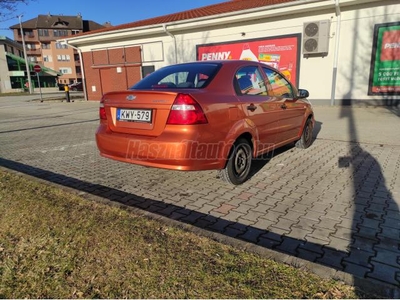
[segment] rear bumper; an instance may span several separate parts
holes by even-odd
[[[190,135],[181,138],[175,137],[172,142],[169,134],[152,137],[153,138],[112,132],[107,127],[107,125],[101,124],[96,133],[96,142],[101,155],[107,158],[129,163],[151,167],[178,170],[184,170],[189,171],[221,169],[225,166],[226,159],[220,154],[225,152],[223,148],[227,146],[222,142],[203,141],[197,137],[196,139],[190,138]]]

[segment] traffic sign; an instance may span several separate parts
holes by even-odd
[[[35,65],[34,67],[34,71],[37,73],[41,72],[41,66],[39,65]]]

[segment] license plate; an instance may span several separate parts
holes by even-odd
[[[118,110],[117,108],[117,119],[118,121],[139,122],[151,122],[152,120],[152,110],[142,109],[123,109],[119,108]]]

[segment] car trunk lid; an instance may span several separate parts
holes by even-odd
[[[157,136],[161,134],[167,122],[171,107],[178,93],[169,91],[150,91],[130,90],[128,91],[112,92],[104,95],[102,101],[106,112],[108,125],[111,131],[121,133],[141,135],[152,136]]]

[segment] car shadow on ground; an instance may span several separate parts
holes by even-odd
[[[287,145],[274,150],[274,151],[269,152],[264,154],[264,155],[254,158],[252,162],[251,168],[248,179],[245,181],[248,181],[260,171],[270,162],[273,157],[283,153],[287,151],[293,151],[294,145],[295,144],[290,144],[292,145]]]
[[[322,244],[278,234],[267,230],[228,220],[183,207],[144,197],[99,184],[95,184],[14,161],[0,158],[0,166],[78,191],[80,196],[93,200],[108,200],[112,203],[133,209],[133,211],[142,215],[158,215],[158,219],[170,225],[184,227],[197,233],[225,243],[251,251],[272,259],[305,269],[311,269],[315,273],[323,277],[331,278],[348,281],[348,276],[352,277],[359,288],[365,291],[376,293],[379,297],[396,297],[396,286],[373,284],[361,277],[350,269],[343,273],[343,266],[334,264],[338,257],[345,259],[357,259],[362,262],[365,257],[356,257],[359,253],[356,248],[349,247],[347,251],[341,251]],[[312,267],[309,262],[317,263],[319,268]]]
[[[265,154],[259,157],[253,159],[251,168],[248,179],[246,180],[249,180],[254,176],[268,164],[273,157],[281,154],[288,151],[293,151],[294,147],[295,147],[295,143],[291,143],[291,144],[286,145]],[[311,148],[316,138],[317,140],[318,135],[322,129],[322,124],[324,123],[317,121],[315,121],[315,123],[313,133],[313,138],[312,142],[310,146]]]
[[[323,123],[319,121],[316,120],[315,123],[313,133],[313,139],[315,140],[318,136],[320,132],[322,129],[322,127]]]

